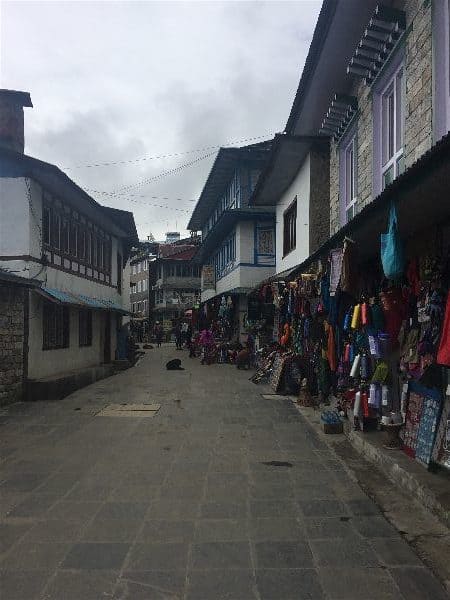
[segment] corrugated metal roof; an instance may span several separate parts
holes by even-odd
[[[102,299],[90,297],[82,294],[76,294],[72,292],[42,286],[42,287],[36,290],[51,300],[84,308],[99,310],[109,310],[119,312],[123,314],[129,314],[129,312],[112,300],[108,299]]]
[[[37,287],[41,285],[41,282],[35,279],[22,277],[1,268],[0,269],[0,282],[8,284],[13,284],[28,287]]]

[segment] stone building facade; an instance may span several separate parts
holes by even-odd
[[[433,2],[429,0],[406,0],[393,2],[393,8],[405,11],[406,29],[402,39],[377,79],[383,79],[384,72],[389,69],[389,61],[396,61],[395,53],[403,53],[404,93],[403,105],[404,111],[403,149],[404,171],[408,168],[433,145]],[[358,102],[358,110],[350,126],[356,131],[357,147],[357,189],[356,212],[358,212],[373,200],[381,191],[374,172],[376,161],[374,154],[374,137],[377,133],[377,124],[374,117],[377,80],[370,86],[360,79],[355,77],[349,95],[356,97]],[[330,234],[337,232],[343,225],[341,202],[342,194],[340,187],[340,143],[332,140],[330,156]],[[343,78],[348,76],[343,73]]]
[[[330,224],[328,216],[329,196],[329,190],[330,186],[328,164],[329,166],[329,148],[327,146],[320,151],[314,150],[311,154],[311,173],[310,192],[309,213],[309,253],[311,254],[317,250],[327,239],[329,234]]]
[[[26,374],[24,370],[25,324],[25,302],[28,291],[25,287],[0,282],[0,406],[21,400],[23,396],[23,385]]]

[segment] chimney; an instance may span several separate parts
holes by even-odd
[[[31,97],[28,92],[0,89],[0,147],[9,149],[24,154],[24,116],[23,107],[32,107]]]

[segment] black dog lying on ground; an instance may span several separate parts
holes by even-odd
[[[172,359],[166,363],[166,369],[169,370],[184,370],[184,369],[181,365],[181,360],[179,359]]]

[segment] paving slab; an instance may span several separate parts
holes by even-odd
[[[135,367],[81,390],[60,401],[13,405],[0,416],[2,450],[0,461],[0,597],[9,600],[187,600],[410,600],[446,598],[444,588],[343,466],[338,457],[305,423],[288,398],[273,395],[269,387],[253,385],[247,374],[228,365],[201,366],[197,360],[183,361],[187,371],[169,377],[164,367],[168,359],[183,355],[168,345],[145,355]],[[97,412],[111,404],[110,412],[121,413],[125,403],[136,405],[133,417],[96,417]],[[161,407],[150,420],[141,414],[157,404]],[[419,538],[428,526],[422,520],[416,527]],[[433,530],[442,545],[443,531]]]

